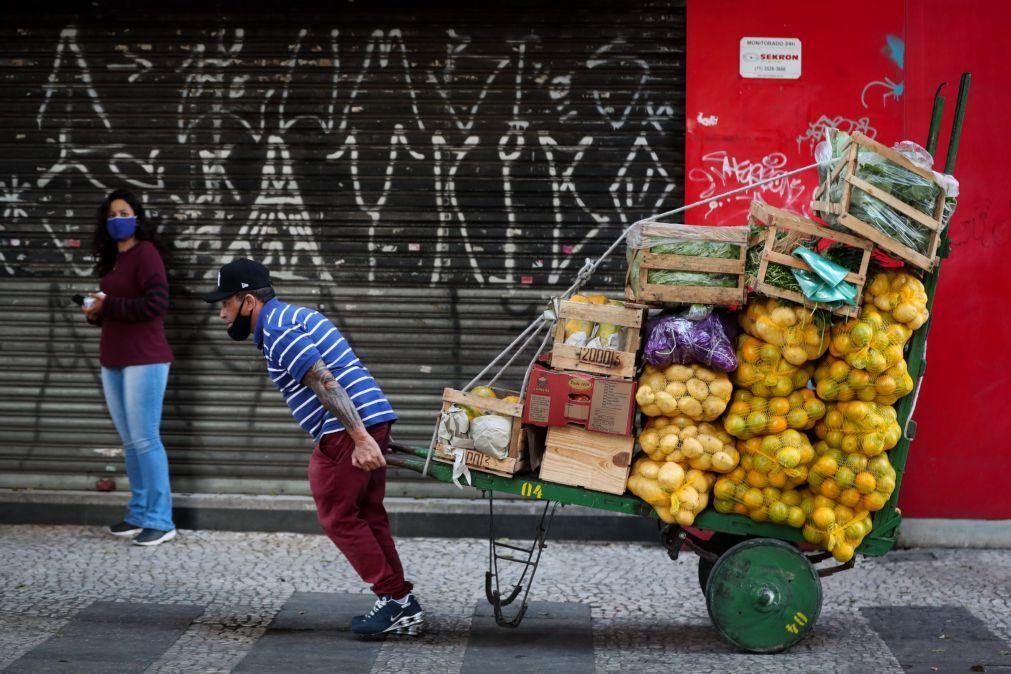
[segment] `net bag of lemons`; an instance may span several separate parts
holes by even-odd
[[[814,370],[813,364],[793,365],[784,358],[779,347],[756,338],[748,334],[738,336],[737,350],[739,367],[732,375],[733,385],[749,390],[754,395],[767,398],[787,396],[794,391],[805,387]]]
[[[828,347],[830,320],[822,311],[809,309],[799,304],[779,299],[754,296],[739,316],[739,323],[745,332],[755,338],[780,349],[783,359],[797,367],[822,356]]]
[[[846,454],[859,453],[871,458],[895,447],[901,437],[901,429],[897,421],[897,413],[893,407],[869,402],[853,401],[847,402],[829,403],[825,417],[815,425],[816,437],[831,448],[841,449]]]
[[[709,493],[716,478],[712,473],[694,469],[686,469],[678,463],[673,461],[659,462],[642,455],[633,465],[627,485],[631,492],[652,506],[661,520],[669,524],[675,523],[681,526],[690,526],[694,523],[695,517],[709,504]]]
[[[732,399],[722,419],[724,429],[731,435],[740,439],[747,439],[761,435],[780,433],[788,429],[807,430],[814,428],[816,422],[824,417],[826,410],[825,404],[810,389],[802,388],[784,397],[780,396],[771,398],[757,396],[745,389],[734,390]]]
[[[819,361],[813,376],[818,398],[827,401],[836,401],[849,402],[855,400],[876,403],[880,405],[893,405],[901,398],[909,394],[913,388],[913,380],[909,374],[905,360],[901,359],[894,365],[877,375],[872,375],[869,371],[854,368],[845,360],[828,354]]]
[[[693,469],[723,473],[729,472],[738,466],[740,457],[733,438],[718,426],[704,422],[697,422],[683,415],[675,417],[650,417],[638,437],[639,444],[647,456],[654,461],[674,461]]]
[[[745,469],[741,467],[717,479],[712,490],[714,509],[719,513],[744,515],[755,521],[762,522],[767,521],[799,528],[805,524],[806,518],[800,506],[802,499],[801,492],[795,489],[782,489],[769,486],[760,489],[748,483]]]
[[[788,429],[782,433],[755,437],[745,440],[738,441],[738,449],[741,455],[741,465],[747,471],[746,478],[750,485],[760,488],[768,486],[779,488],[789,488],[804,484],[808,477],[808,469],[815,457],[814,450],[805,434],[793,429]]]
[[[686,365],[674,364],[664,369],[660,369],[647,364],[639,379],[636,400],[642,412],[651,417],[663,416],[672,417],[683,415],[698,421],[713,421],[723,413],[731,397],[733,388],[728,375],[697,364]]]
[[[896,487],[896,473],[887,455],[882,454],[869,458],[859,453],[847,454],[822,442],[814,444],[816,458],[810,469],[808,480],[810,489],[813,494],[825,496],[849,508],[877,512],[883,508]]]
[[[852,559],[857,548],[873,528],[869,511],[860,511],[850,508],[824,496],[806,493],[800,505],[806,516],[806,521],[802,529],[803,538],[809,543],[826,549],[838,561],[845,563]]]

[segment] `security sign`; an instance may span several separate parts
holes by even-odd
[[[797,79],[801,77],[801,42],[798,38],[743,37],[740,41],[740,56],[739,71],[742,78]]]

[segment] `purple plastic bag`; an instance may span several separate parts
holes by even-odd
[[[718,371],[729,372],[737,369],[737,360],[733,342],[737,333],[736,324],[726,316],[714,311],[701,320],[692,320],[683,316],[661,314],[648,323],[644,355],[646,362],[656,367],[665,368],[673,364],[686,364],[699,363]]]

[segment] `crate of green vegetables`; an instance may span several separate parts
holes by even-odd
[[[843,317],[858,318],[863,290],[874,244],[866,239],[827,228],[799,215],[755,200],[749,210],[749,223],[758,233],[751,238],[748,263],[749,284],[756,293],[798,303],[813,309],[824,309]],[[821,245],[820,256],[843,267],[848,272],[841,281],[851,285],[853,304],[841,302],[829,305],[813,301],[804,295],[794,270],[810,273],[815,272],[803,259],[793,254],[803,247],[812,250]]]
[[[652,222],[639,222],[631,228],[627,240],[628,270],[625,293],[627,299],[646,304],[702,304],[726,306],[744,305],[747,291],[745,275],[749,230],[747,226],[706,226]]]
[[[830,137],[832,160],[816,192],[811,207],[822,215],[829,224],[841,226],[871,241],[889,253],[924,271],[931,271],[936,263],[945,206],[945,189],[932,172],[915,164],[900,152],[882,145],[858,132],[851,135],[836,131]]]

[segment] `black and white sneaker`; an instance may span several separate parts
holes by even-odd
[[[176,529],[166,531],[148,528],[144,528],[132,541],[134,545],[147,546],[156,546],[164,542],[171,540],[176,537]]]
[[[107,532],[115,536],[121,537],[134,536],[142,532],[142,527],[124,521],[108,526],[107,528]]]
[[[416,599],[411,593],[404,605],[389,597],[382,597],[378,599],[370,612],[366,615],[353,618],[352,623],[352,632],[358,636],[373,637],[389,634],[394,634],[415,636],[421,634],[424,623],[424,613]]]

